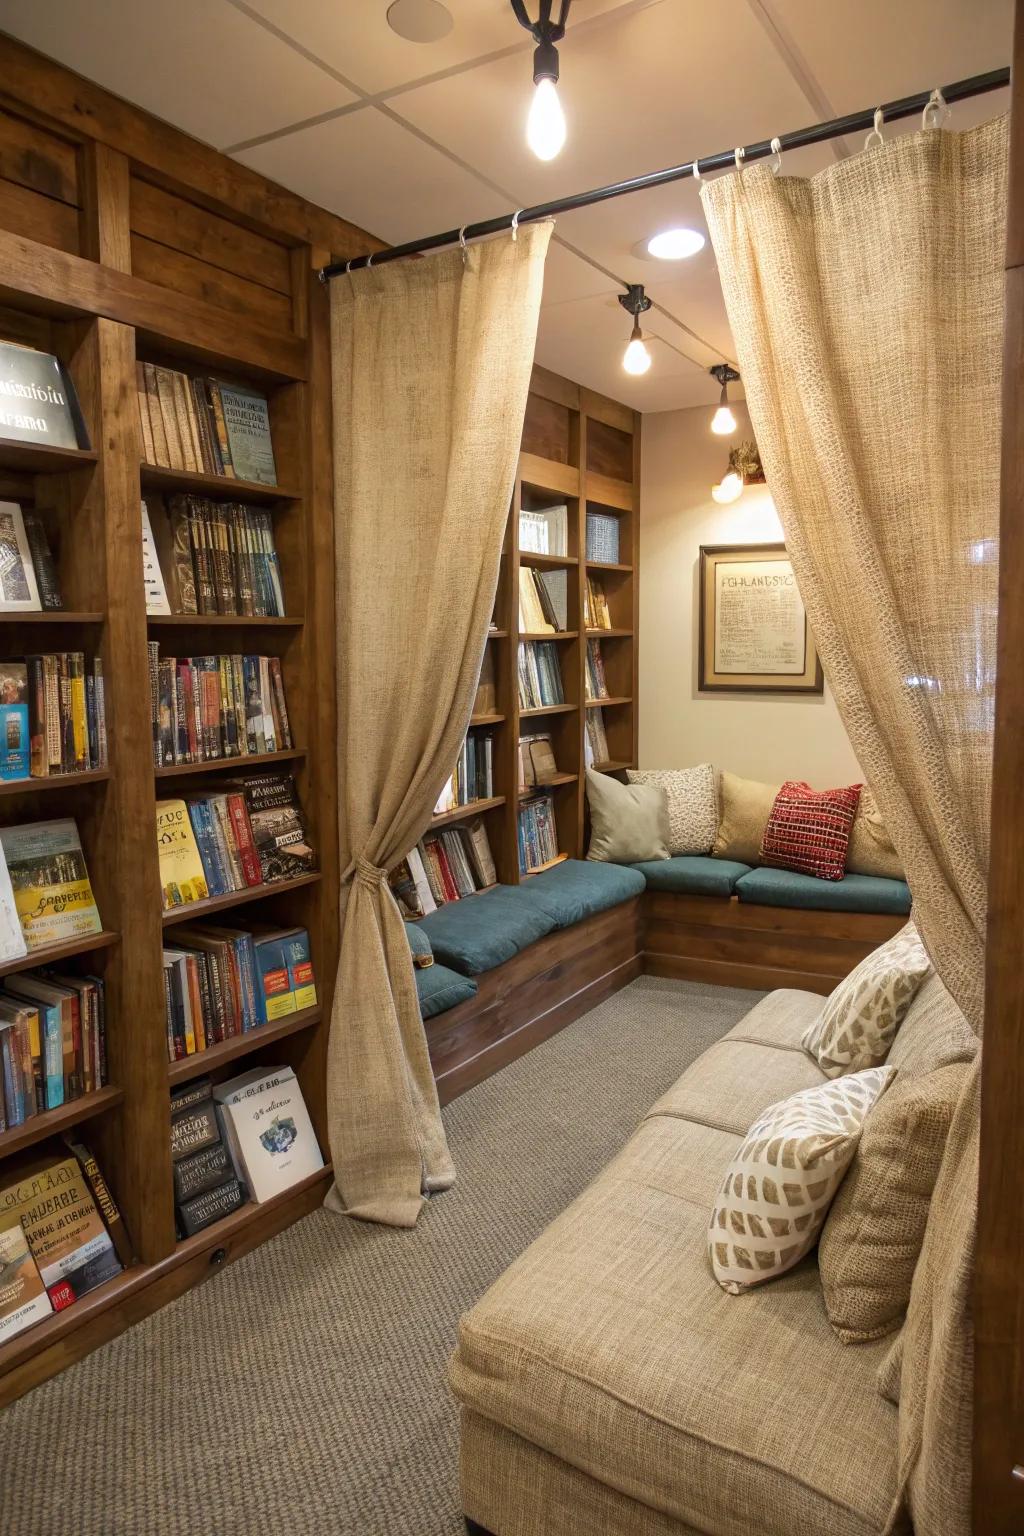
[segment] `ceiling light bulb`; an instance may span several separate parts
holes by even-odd
[[[681,260],[697,254],[705,245],[705,237],[698,231],[682,227],[667,229],[655,235],[647,241],[647,251],[650,256],[664,260]]]
[[[717,435],[728,435],[736,431],[737,424],[735,418],[728,404],[721,404],[716,411],[711,424],[711,431]]]
[[[623,367],[626,372],[635,376],[643,375],[648,371],[651,365],[651,356],[642,336],[638,318],[634,324],[632,334],[623,356]]]
[[[555,83],[551,78],[542,77],[536,85],[527,123],[527,141],[534,154],[543,161],[550,161],[560,152],[566,140],[566,123]]]
[[[742,493],[744,486],[743,478],[735,471],[729,470],[720,483],[712,486],[712,496],[716,503],[727,504],[736,500]]]

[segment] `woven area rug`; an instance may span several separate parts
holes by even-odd
[[[459,1536],[457,1417],[444,1380],[460,1314],[588,1183],[627,1139],[647,1108],[690,1062],[744,1015],[761,994],[643,976],[545,1044],[457,1100],[443,1112],[459,1183],[427,1206],[415,1231],[399,1233],[316,1212],[0,1414],[0,1488],[12,1529],[36,1536],[251,1536],[258,1531],[304,1536]]]

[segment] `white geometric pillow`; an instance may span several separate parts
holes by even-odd
[[[702,764],[688,769],[660,770],[627,770],[627,781],[631,784],[654,784],[664,787],[668,796],[669,830],[668,848],[672,855],[708,855],[714,843],[717,830],[717,811],[715,771],[711,764]]]
[[[920,985],[931,971],[931,963],[914,923],[909,921],[894,937],[869,954],[829,995],[817,1020],[805,1031],[801,1042],[827,1076],[835,1078],[885,1061],[898,1029]]]
[[[731,1162],[712,1215],[708,1233],[709,1253],[716,1281],[728,1292],[735,1295],[782,1274],[797,1264],[815,1243],[836,1191],[855,1154],[865,1119],[896,1073],[893,1067],[874,1068],[806,1089],[768,1108],[750,1130]]]

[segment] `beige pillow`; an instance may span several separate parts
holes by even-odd
[[[869,788],[866,784],[862,789],[857,812],[851,829],[846,858],[846,869],[852,873],[898,879],[905,879],[902,865],[883,822],[876,802]]]
[[[669,829],[668,847],[671,855],[708,855],[715,840],[717,825],[715,774],[713,766],[709,763],[686,769],[656,770],[627,770],[627,781],[631,784],[659,784],[665,788],[668,799]]]
[[[837,1335],[846,1343],[866,1342],[899,1328],[908,1308],[912,1281],[922,1247],[931,1199],[957,1101],[970,1069],[967,1064],[953,1064],[907,1082],[899,1078],[868,1120],[854,1161],[828,1215],[820,1241],[819,1265],[827,1314]]]
[[[667,844],[669,833],[668,803],[666,791],[661,785],[639,785],[623,784],[616,779],[588,768],[586,772],[586,785],[591,821],[590,845],[586,856],[588,860],[621,863],[632,863],[670,858]]]
[[[783,1274],[797,1264],[816,1241],[837,1188],[854,1157],[866,1118],[894,1075],[892,1068],[882,1066],[796,1092],[787,1099],[768,1108],[752,1127],[731,1162],[713,1213],[708,1233],[709,1253],[716,1280],[733,1295]]]
[[[754,865],[759,864],[761,844],[770,814],[781,785],[770,785],[741,778],[722,770],[718,783],[718,827],[711,856]]]
[[[913,922],[908,922],[894,937],[870,953],[829,995],[817,1020],[806,1029],[801,1042],[827,1076],[833,1078],[879,1064],[886,1059],[898,1029],[918,989],[931,970],[931,963]]]

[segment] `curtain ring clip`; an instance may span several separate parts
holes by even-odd
[[[781,173],[782,167],[782,149],[781,142],[779,137],[773,137],[771,141],[772,159],[772,167],[773,175],[777,176]]]
[[[699,161],[695,159],[692,165],[692,175],[694,180],[698,182],[701,180],[701,173],[699,165]]]
[[[884,113],[882,107],[877,107],[874,114],[873,127],[866,136],[865,143],[865,150],[872,148],[877,143],[880,147],[884,142],[882,128],[884,124]]]
[[[463,265],[465,266],[467,262],[467,248],[465,236],[465,231],[468,226],[463,225],[459,232],[459,242],[462,254]]]
[[[375,253],[371,253],[367,256],[366,263],[366,268],[368,269],[372,268],[373,258]]]
[[[511,231],[513,243],[517,242],[519,219],[524,209],[521,208],[513,214],[511,224]]]
[[[742,147],[737,147],[734,151],[734,157],[736,170],[741,171],[743,167],[742,163],[745,157],[745,149]]]
[[[922,112],[922,129],[937,129],[942,127],[949,116],[951,110],[943,95],[941,88],[937,86],[932,92]]]

